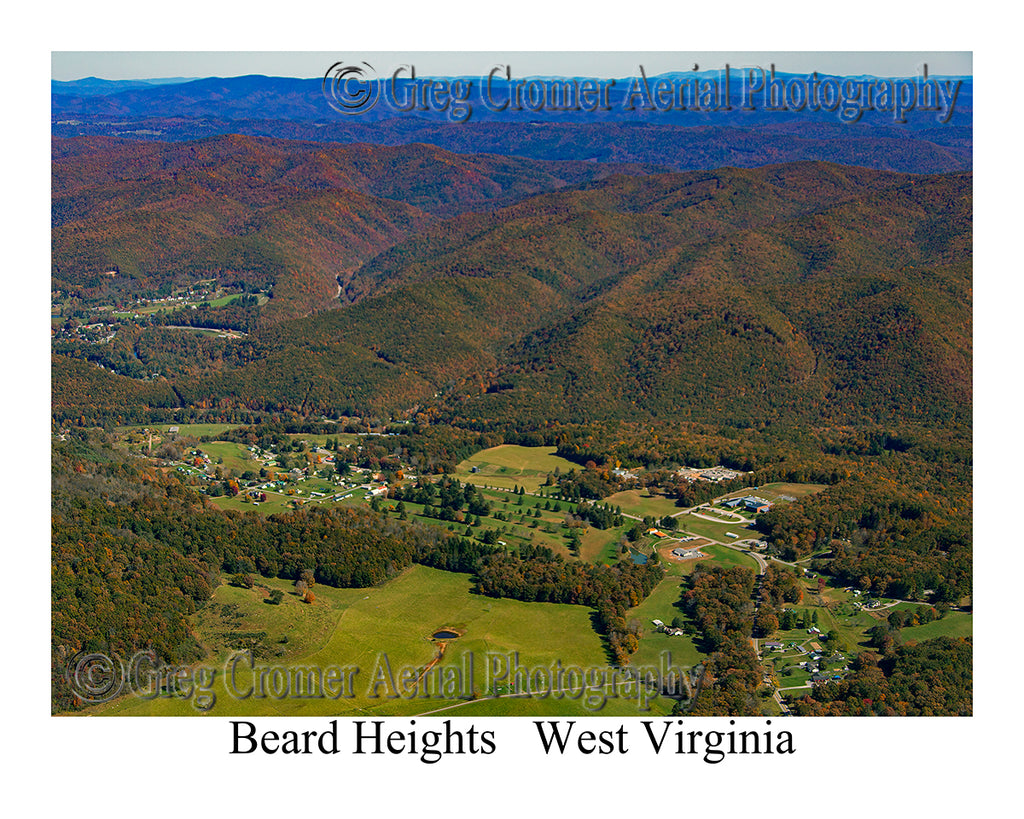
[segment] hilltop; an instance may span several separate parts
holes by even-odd
[[[228,135],[185,143],[156,143],[97,137],[53,141],[53,287],[89,297],[156,290],[161,284],[211,278],[274,291],[267,313],[271,320],[299,316],[331,306],[341,285],[354,270],[386,248],[446,216],[504,205],[528,195],[594,180],[613,173],[643,173],[654,168],[579,162],[547,162],[495,156],[463,156],[421,143],[403,146],[333,145]],[[102,275],[115,270],[113,282]]]
[[[969,174],[911,176],[807,163],[757,169],[610,178],[576,190],[536,196],[499,211],[451,219],[395,246],[358,271],[347,290],[352,306],[262,330],[252,342],[258,360],[241,369],[175,385],[192,401],[230,400],[251,409],[268,409],[265,396],[302,405],[304,412],[353,413],[372,400],[377,410],[406,411],[411,383],[423,399],[439,391],[440,411],[453,419],[540,424],[552,420],[583,422],[613,418],[668,417],[740,423],[948,421],[970,423],[971,178]],[[352,379],[353,347],[373,357],[375,374]]]

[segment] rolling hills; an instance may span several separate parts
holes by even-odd
[[[969,423],[971,392],[971,175],[905,176],[815,162],[755,169],[611,178],[576,189],[541,195],[491,213],[463,215],[396,245],[361,269],[349,285],[352,306],[267,328],[251,341],[259,360],[237,371],[175,384],[190,401],[230,400],[253,409],[266,408],[271,383],[278,400],[301,404],[304,411],[356,413],[371,402],[376,410],[405,411],[438,393],[441,414],[451,419],[542,425],[551,420],[582,422],[613,418],[666,417],[738,423]],[[353,346],[374,356],[382,377],[352,379]],[[316,372],[291,390],[282,381],[290,371]]]
[[[298,316],[333,305],[339,287],[358,266],[390,246],[443,217],[475,209],[496,207],[532,194],[592,180],[617,172],[644,173],[640,166],[522,160],[497,156],[460,156],[426,145],[391,147],[290,142],[233,135],[186,143],[159,143],[101,138],[55,140],[53,148],[53,287],[85,296],[139,292],[167,283],[211,278],[274,290],[267,316],[271,321]],[[110,270],[118,274],[113,281],[102,275]]]

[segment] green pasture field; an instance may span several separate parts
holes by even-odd
[[[699,509],[698,511],[702,514],[716,519],[726,523],[734,523],[743,526],[754,521],[753,519],[733,510],[726,510],[716,507]],[[738,514],[738,517],[733,516]]]
[[[617,690],[620,696],[614,697],[609,693],[602,703],[602,696],[585,691],[576,696],[565,693],[560,697],[553,694],[548,696],[489,696],[437,712],[437,717],[491,717],[514,716],[534,718],[557,717],[583,717],[602,716],[651,718],[670,715],[675,701],[665,696],[641,703],[629,688],[620,685]],[[378,714],[383,715],[382,709]]]
[[[132,431],[140,431],[144,429],[151,429],[155,432],[167,433],[171,426],[179,427],[179,437],[187,436],[198,437],[206,435],[219,435],[228,430],[238,428],[238,424],[177,424],[169,423],[154,425],[139,425],[119,427],[117,432]]]
[[[288,590],[280,607],[262,603],[265,592],[220,585],[210,605],[194,617],[197,635],[212,653],[200,666],[220,671],[230,655],[233,631],[245,635],[265,633],[255,663],[260,666],[357,668],[350,695],[339,698],[235,698],[221,679],[211,688],[218,696],[213,715],[274,715],[415,714],[430,711],[459,700],[451,697],[392,697],[389,676],[397,681],[403,669],[422,670],[438,654],[438,645],[429,638],[435,630],[448,627],[464,635],[450,642],[438,668],[462,671],[462,689],[483,696],[495,686],[492,662],[507,667],[516,651],[520,667],[528,670],[555,665],[606,668],[610,660],[601,639],[592,629],[589,607],[492,599],[471,593],[471,577],[415,565],[379,588],[337,589],[315,585],[316,603],[304,605],[290,592],[291,584],[283,580],[258,580],[269,587]],[[128,715],[187,715],[199,712],[185,698],[161,697],[151,701],[129,696],[96,709],[98,713]],[[247,690],[252,681],[244,665],[239,667],[234,690]]]
[[[618,562],[619,556],[618,542],[624,532],[624,528],[614,528],[605,530],[589,527],[583,537],[580,550],[580,559],[589,562],[612,564]]]
[[[287,433],[286,436],[294,440],[306,441],[311,445],[322,447],[326,445],[327,439],[337,440],[345,446],[356,444],[358,435],[351,433],[344,433],[340,432],[332,434],[294,433]]]
[[[685,561],[692,566],[704,562],[715,563],[726,567],[739,566],[750,569],[756,574],[759,570],[757,562],[750,556],[738,550],[716,544],[711,544],[698,547],[710,557],[705,560]]]
[[[823,484],[779,483],[766,484],[755,490],[747,490],[741,493],[733,493],[733,495],[743,496],[752,495],[773,502],[780,502],[783,497],[792,497],[798,499],[823,491],[828,486]]]
[[[211,461],[214,465],[221,465],[225,471],[232,470],[239,474],[248,471],[258,472],[262,465],[260,461],[254,458],[247,448],[242,444],[231,442],[216,441],[200,444],[199,449],[210,457]],[[218,464],[218,459],[223,459],[223,464]]]
[[[748,555],[740,551],[722,545],[706,543],[697,547],[709,557],[705,558],[688,560],[668,560],[662,559],[662,565],[666,567],[670,575],[679,576],[687,576],[692,573],[696,566],[700,564],[713,563],[727,567],[740,566],[750,569],[756,573],[759,569],[756,561]],[[674,548],[678,546],[686,547],[692,544],[667,539],[657,541],[647,546],[663,547],[669,545]]]
[[[897,632],[898,638],[904,644],[914,640],[919,642],[941,636],[947,636],[957,638],[964,638],[973,636],[973,615],[963,612],[949,612],[944,618],[922,625],[909,627],[901,629]]]
[[[779,687],[784,689],[805,686],[814,672],[809,672],[803,669],[796,668],[788,675],[783,675],[781,672],[776,675]],[[782,691],[783,696],[803,696],[798,689],[797,691]]]
[[[214,328],[200,327],[182,326],[174,327],[172,326],[167,329],[176,329],[185,332],[208,337],[214,337],[219,336],[226,332],[225,330]]]
[[[652,495],[646,490],[637,490],[633,489],[616,493],[604,499],[603,503],[607,503],[613,507],[621,507],[623,512],[641,518],[649,516],[659,520],[667,515],[673,515],[680,511],[675,501],[661,495]]]
[[[665,652],[669,652],[672,666],[693,667],[701,662],[703,657],[690,635],[672,636],[656,631],[652,621],[657,618],[669,626],[676,616],[688,621],[688,617],[677,605],[684,590],[685,581],[681,577],[669,575],[665,577],[646,599],[627,613],[626,618],[627,624],[632,618],[639,619],[643,632],[638,651],[631,658],[631,665],[657,665]]]
[[[256,512],[266,515],[291,511],[290,498],[268,493],[268,500],[258,504],[243,501],[241,494],[234,497],[225,496],[211,497],[210,501],[218,508],[222,510],[235,510],[243,512]]]
[[[194,298],[173,303],[153,304],[136,308],[135,312],[141,315],[153,314],[165,310],[172,310],[187,309],[194,305],[198,306],[203,303],[208,303],[212,308],[226,305],[243,294],[235,293],[210,300]],[[257,294],[258,304],[263,306],[270,298],[264,294]]]
[[[839,650],[848,654],[858,652],[867,646],[867,630],[884,621],[862,610],[855,610],[849,599],[852,595],[840,589],[827,589],[824,596],[829,605],[818,605],[813,601],[816,596],[805,589],[803,604],[783,606],[795,610],[802,619],[804,610],[812,614],[817,611],[818,619],[817,627],[826,634],[833,629],[839,634],[838,645],[832,646],[818,636],[807,634],[806,629],[799,628],[787,631],[779,631],[771,639],[787,643],[796,642],[801,645],[811,641],[817,641],[823,648]]]
[[[518,513],[535,510],[537,499],[526,495],[523,507],[517,506],[513,494],[481,488],[480,492],[491,504],[491,515],[481,516],[481,526],[470,526],[469,521],[455,522],[452,531],[463,537],[467,526],[471,528],[473,537],[478,538],[488,529],[500,530],[504,527],[507,531],[497,536],[509,547],[519,548],[532,543],[549,548],[566,559],[576,559],[568,549],[567,529],[563,526],[565,512],[576,509],[574,505],[561,501],[562,512],[545,511],[541,502],[541,518],[527,516],[520,522]],[[599,530],[589,526],[582,539],[580,559],[614,563],[618,556],[614,545],[625,529]],[[404,501],[405,510],[410,519],[429,525],[450,528],[451,523],[423,516],[423,505],[410,501]],[[493,517],[495,512],[503,512],[509,519],[503,521]],[[387,500],[382,507],[394,509],[397,501]],[[535,521],[539,523],[535,529],[531,524]],[[545,531],[545,526],[552,528],[552,532]]]
[[[454,477],[464,483],[482,484],[510,489],[518,485],[530,492],[537,492],[544,483],[549,472],[554,472],[556,468],[563,473],[579,468],[576,464],[554,455],[556,447],[530,447],[515,445],[501,445],[476,453],[456,466]],[[473,467],[479,470],[475,473],[471,471]]]
[[[222,510],[233,509],[244,512],[249,511],[267,515],[284,512],[293,511],[292,500],[302,500],[305,506],[316,505],[361,505],[367,503],[363,499],[364,490],[357,488],[343,489],[320,479],[312,479],[293,485],[302,490],[301,494],[288,495],[278,490],[258,490],[266,492],[267,500],[258,504],[243,500],[245,489],[236,497],[222,496],[210,498],[211,502]],[[310,492],[324,492],[329,497],[317,498],[310,498]],[[328,499],[340,493],[344,496],[336,500]]]

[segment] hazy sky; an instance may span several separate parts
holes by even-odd
[[[510,65],[514,76],[549,75],[616,77],[636,75],[641,64],[648,74],[691,70],[696,63],[703,70],[718,70],[727,63],[734,67],[775,65],[778,71],[798,73],[822,72],[845,75],[916,76],[926,63],[930,74],[973,75],[972,52],[897,52],[875,51],[845,52],[782,51],[774,52],[663,52],[626,51],[608,52],[565,51],[536,52],[448,52],[414,51],[392,52],[347,50],[336,52],[207,52],[53,51],[51,79],[67,81],[92,76],[107,79],[140,79],[178,77],[237,76],[251,74],[313,78],[322,77],[330,65],[338,61],[369,63],[381,73],[405,64],[415,65],[418,75],[484,75],[496,64]]]

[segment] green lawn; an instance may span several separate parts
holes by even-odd
[[[962,612],[949,612],[945,617],[927,624],[901,629],[898,633],[901,642],[906,643],[913,640],[918,642],[942,636],[946,636],[959,638],[973,636],[973,615]]]
[[[344,446],[355,444],[358,438],[357,434],[340,432],[332,434],[294,433],[287,433],[287,437],[295,440],[308,442],[311,446],[314,445],[321,447],[325,446],[328,439],[337,440]]]
[[[590,562],[597,562],[611,564],[618,562],[619,556],[618,542],[625,530],[624,528],[616,528],[604,530],[589,527],[582,539],[580,554],[581,559]]]
[[[292,498],[268,493],[268,500],[258,504],[244,501],[242,493],[235,497],[223,496],[210,498],[211,502],[218,508],[224,510],[232,509],[244,512],[257,512],[264,515],[292,511],[293,507],[291,503]]]
[[[200,450],[208,455],[214,465],[221,465],[225,471],[232,470],[238,475],[246,471],[258,472],[262,465],[260,461],[256,460],[243,444],[231,442],[216,441],[199,445]],[[223,459],[223,463],[219,464],[219,459]]]
[[[652,495],[645,489],[643,490],[627,490],[616,493],[603,500],[613,507],[619,506],[624,513],[630,514],[641,518],[649,516],[659,519],[667,515],[672,515],[680,511],[675,501],[662,495]]]
[[[739,494],[743,496],[752,495],[773,502],[778,502],[784,498],[800,498],[823,491],[828,486],[823,484],[808,484],[780,482],[762,485],[755,490],[746,490],[742,493],[733,493],[734,495]]]
[[[453,476],[462,482],[513,489],[516,485],[523,486],[527,492],[537,492],[543,484],[549,472],[553,473],[557,469],[563,473],[580,468],[567,460],[554,455],[556,447],[529,447],[514,445],[501,445],[477,453],[459,464]],[[472,471],[475,466],[477,472]]]
[[[656,631],[652,621],[657,618],[669,626],[676,616],[688,622],[687,616],[676,606],[683,592],[685,579],[671,575],[664,578],[646,599],[627,613],[627,622],[635,617],[640,621],[643,631],[639,649],[630,661],[634,665],[657,665],[666,652],[670,653],[672,665],[690,668],[700,663],[703,658],[691,636],[672,636]]]
[[[119,427],[118,431],[151,429],[155,432],[166,433],[172,425],[179,427],[179,435],[199,437],[205,435],[219,435],[228,430],[236,428],[238,424],[180,424],[168,423],[155,425],[139,425]]]
[[[713,562],[727,567],[736,566],[741,566],[749,569],[756,573],[760,570],[757,562],[750,556],[738,550],[714,544],[701,546],[700,550],[711,557],[706,561],[686,561],[694,565],[699,562]]]
[[[555,666],[605,669],[610,665],[606,649],[591,625],[591,609],[580,606],[492,599],[472,594],[470,576],[415,566],[381,587],[368,589],[337,589],[315,586],[316,602],[307,606],[288,593],[280,607],[263,604],[261,591],[220,586],[210,606],[195,616],[196,632],[213,653],[201,666],[221,672],[234,634],[265,633],[256,665],[282,664],[286,667],[356,667],[351,694],[340,699],[252,698],[238,700],[220,678],[211,688],[219,696],[212,712],[217,715],[274,715],[413,714],[430,711],[458,699],[391,697],[387,670],[396,681],[404,668],[417,673],[435,657],[438,648],[429,635],[444,626],[464,633],[450,645],[435,674],[462,674],[462,686],[482,696],[495,687],[497,673],[504,672],[518,651],[518,666],[532,675]],[[183,715],[197,713],[189,701],[173,698],[143,699],[130,697],[97,709],[100,713],[132,715]],[[543,713],[549,705],[533,703],[519,710],[510,699],[488,707],[507,713]],[[247,689],[251,680],[242,666],[234,689]],[[286,581],[259,581],[271,587],[291,588]],[[578,713],[579,704],[564,700],[568,713]]]
[[[511,716],[537,718],[552,717],[583,717],[592,716],[627,717],[631,716],[648,717],[670,716],[675,701],[665,696],[641,703],[628,688],[619,685],[617,697],[607,696],[603,702],[600,694],[583,691],[580,695],[565,693],[560,697],[553,694],[547,697],[487,697],[438,713],[437,717],[494,717]]]

